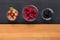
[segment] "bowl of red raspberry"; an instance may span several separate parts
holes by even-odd
[[[33,5],[28,5],[24,7],[22,11],[23,18],[27,21],[32,22],[30,21],[35,21],[37,17],[38,11],[37,7]]]

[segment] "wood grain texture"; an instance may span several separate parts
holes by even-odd
[[[60,40],[60,24],[0,24],[0,40]]]

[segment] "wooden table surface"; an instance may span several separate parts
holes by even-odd
[[[60,40],[60,24],[0,24],[0,40]]]

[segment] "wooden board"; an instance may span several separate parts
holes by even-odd
[[[49,25],[45,24],[0,24],[0,40],[60,40],[60,24],[47,24]]]

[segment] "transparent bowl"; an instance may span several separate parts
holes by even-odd
[[[22,11],[22,15],[25,20],[31,22],[31,21],[35,21],[37,17],[38,10],[36,6],[32,5],[28,5],[24,7]]]
[[[53,16],[54,12],[51,8],[45,8],[42,12],[42,19],[47,20],[51,20],[52,18],[52,14]]]

